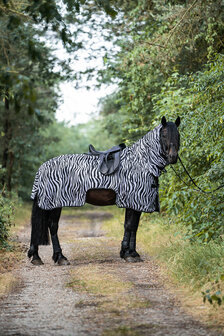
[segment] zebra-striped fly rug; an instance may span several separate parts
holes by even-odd
[[[121,161],[119,169],[113,174],[108,176],[103,175],[99,170],[99,158],[84,154],[74,154],[62,155],[52,159],[42,164],[36,174],[31,196],[31,200],[37,197],[39,207],[46,210],[62,207],[77,207],[85,205],[86,193],[89,189],[111,189],[115,191],[116,195],[116,206],[124,208],[130,208],[137,211],[150,212],[159,211],[158,184],[158,178],[167,163],[162,154],[162,150],[160,142],[160,130],[162,126],[159,125],[131,146],[124,149],[121,153]]]

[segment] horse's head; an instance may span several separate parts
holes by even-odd
[[[163,116],[161,121],[162,127],[160,133],[160,139],[163,153],[166,159],[168,164],[173,164],[177,162],[178,155],[178,151],[180,146],[180,137],[178,129],[178,127],[180,124],[180,116],[176,119],[175,123],[171,122],[167,122],[165,117]]]

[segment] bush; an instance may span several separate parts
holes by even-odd
[[[9,231],[10,227],[13,223],[14,218],[13,214],[14,210],[14,202],[10,199],[2,195],[2,193],[0,193],[0,240],[0,249],[7,247],[8,247],[7,239],[9,235]]]
[[[14,219],[13,212],[14,214],[14,205],[15,201],[11,198],[10,198],[8,194],[3,189],[5,188],[1,188],[0,195],[0,249],[7,247],[8,247],[7,239],[9,235],[9,231],[10,227],[13,223]],[[4,169],[0,168],[0,180],[4,173]]]
[[[180,76],[176,73],[171,76],[162,90],[160,94],[154,96],[154,107],[157,117],[155,121],[157,124],[163,115],[167,115],[169,120],[174,120],[178,114],[182,121],[180,129],[181,137],[181,144],[180,155],[183,159],[184,163],[196,182],[203,190],[208,191],[216,189],[219,185],[224,185],[224,126],[223,103],[224,89],[224,56],[219,55],[214,61],[207,65],[204,71],[199,72],[194,75]],[[186,186],[174,173],[169,167],[167,177],[161,179],[161,193],[162,207],[175,214],[179,222],[188,227],[188,237],[192,240],[198,240],[202,242],[207,242],[213,239],[223,240],[224,229],[223,224],[223,217],[224,205],[223,200],[224,192],[224,188],[210,194],[205,194],[196,190],[185,174],[181,166],[177,164],[175,168],[189,186]]]

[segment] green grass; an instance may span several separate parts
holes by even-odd
[[[82,266],[78,267],[74,270],[71,271],[72,281],[67,285],[74,289],[94,294],[97,294],[107,296],[111,296],[123,293],[132,288],[132,284],[126,281],[122,281],[113,274],[111,275],[108,271],[104,265],[93,265],[89,264]]]
[[[25,226],[30,223],[31,214],[32,206],[32,202],[26,202],[24,203],[20,203],[16,204],[15,209],[14,216],[15,220],[15,224],[11,229],[11,233],[17,232],[17,231],[22,229]]]
[[[129,309],[138,309],[151,307],[151,303],[148,299],[142,298],[137,295],[132,295],[133,284],[131,282],[122,280],[119,275],[113,272],[107,264],[95,265],[90,263],[83,266],[78,266],[70,272],[70,280],[66,286],[71,288],[76,292],[82,292],[94,295],[89,298],[87,302],[83,301],[79,302],[79,306],[91,305],[90,299],[92,298],[97,309],[94,313],[98,312],[101,316],[104,314],[110,314],[118,316],[124,315]]]
[[[102,336],[137,336],[150,335],[154,335],[159,329],[161,333],[161,331],[163,327],[159,324],[151,323],[152,324],[147,323],[149,324],[142,324],[133,326],[127,325],[122,325],[118,327],[111,329],[106,329],[102,334]],[[164,336],[167,332],[168,331],[164,329]]]
[[[131,327],[127,326],[120,326],[120,327],[112,329],[113,330],[105,330],[102,335],[103,336],[141,336],[141,333],[132,329]]]

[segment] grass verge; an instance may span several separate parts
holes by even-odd
[[[19,231],[25,228],[30,222],[31,215],[31,211],[32,203],[30,202],[26,202],[28,203],[20,203],[16,206],[15,211],[15,225],[11,227],[11,235],[13,235]]]

